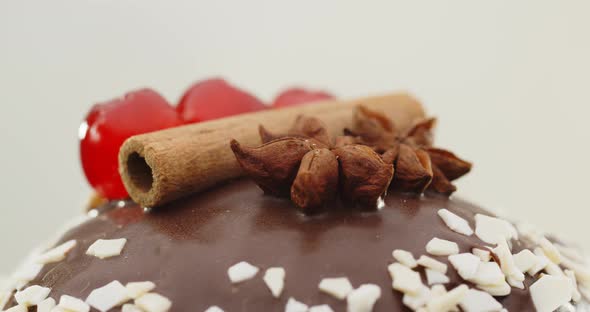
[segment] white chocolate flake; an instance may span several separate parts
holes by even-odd
[[[349,293],[353,291],[353,287],[347,277],[339,277],[337,278],[325,278],[320,281],[319,286],[319,290],[341,300],[345,299]]]
[[[446,256],[460,253],[459,252],[459,248],[457,243],[448,240],[440,239],[435,237],[426,244],[426,250],[429,254],[437,256]]]
[[[497,247],[493,250],[496,255],[499,259],[501,269],[504,274],[508,278],[515,284],[520,285],[519,283],[524,281],[525,277],[522,271],[518,269],[514,261],[514,259],[506,241],[503,240],[498,243]]]
[[[466,294],[469,288],[465,285],[460,285],[455,288],[442,295],[433,298],[428,302],[426,306],[429,311],[448,311],[452,310],[462,301]]]
[[[416,259],[414,258],[413,254],[408,251],[404,250],[397,249],[392,252],[392,254],[393,258],[397,260],[400,263],[412,269],[416,267],[417,265]]]
[[[308,307],[306,304],[302,303],[291,297],[288,301],[285,307],[285,312],[306,312],[308,311]]]
[[[326,304],[322,304],[324,305],[319,305],[313,306],[309,308],[308,312],[334,312],[332,308],[328,305]]]
[[[239,283],[251,279],[258,273],[259,269],[247,262],[242,261],[230,267],[227,272],[230,280],[233,283]]]
[[[559,250],[555,247],[553,243],[549,241],[546,237],[542,237],[539,242],[540,246],[547,258],[555,264],[560,264],[562,260],[561,254],[560,254]]]
[[[538,312],[551,312],[563,305],[568,303],[572,298],[572,289],[570,280],[566,277],[561,277],[548,275],[544,275],[529,287],[531,297],[534,305]]]
[[[464,312],[498,312],[502,310],[502,305],[491,295],[486,292],[481,291],[473,289],[469,289],[459,304]]]
[[[166,312],[170,310],[172,303],[169,299],[159,294],[155,293],[147,293],[136,299],[135,299],[134,303],[143,310],[147,312]]]
[[[580,292],[578,288],[577,280],[574,272],[570,270],[565,270],[564,273],[570,280],[571,285],[573,290],[572,293],[572,300],[577,303],[581,301],[582,297]]]
[[[431,269],[425,269],[426,273],[427,281],[428,285],[441,284],[445,284],[449,282],[450,282],[450,280],[448,276],[444,274],[437,271],[435,271]]]
[[[213,306],[209,307],[209,308],[204,311],[206,312],[224,312],[224,310],[217,306]]]
[[[45,264],[57,262],[62,261],[66,256],[77,244],[76,240],[69,240],[45,252],[37,257],[36,262],[40,264]]]
[[[56,301],[52,298],[47,298],[39,303],[38,305],[37,303],[37,312],[50,312],[56,305]]]
[[[153,290],[156,286],[153,282],[149,281],[144,281],[140,282],[131,282],[127,283],[125,287],[127,292],[127,296],[132,299],[135,299]]]
[[[86,254],[97,257],[103,259],[112,257],[120,255],[128,239],[122,238],[118,239],[100,239],[96,240],[93,244],[88,247]]]
[[[283,290],[284,286],[285,276],[286,274],[284,268],[280,267],[274,267],[267,269],[264,275],[263,279],[265,283],[275,298],[278,298],[281,294]]]
[[[478,269],[474,277],[470,280],[479,285],[497,285],[501,284],[505,282],[505,277],[502,271],[496,262],[480,262]]]
[[[514,238],[518,237],[516,230],[512,224],[505,220],[484,215],[480,214],[476,214],[475,217],[476,226],[475,233],[478,238],[487,243],[492,244],[496,244],[503,240],[505,241],[509,241]]]
[[[452,230],[460,234],[467,236],[471,236],[473,233],[473,231],[469,224],[466,220],[451,212],[446,209],[441,209],[437,212],[439,216],[447,226]]]
[[[472,250],[472,254],[478,257],[484,262],[488,262],[492,259],[490,250],[486,250],[478,248],[473,248]]]
[[[28,310],[27,306],[23,305],[17,305],[15,306],[10,308],[4,311],[5,312],[27,312]]]
[[[380,287],[374,284],[363,284],[358,288],[354,290],[348,295],[347,300],[347,306],[348,312],[371,312],[375,303],[381,296],[381,291]]]
[[[134,304],[128,303],[122,306],[121,312],[143,312],[143,310]]]
[[[441,273],[446,274],[448,268],[446,264],[425,255],[423,255],[418,259],[417,263],[422,266],[426,268],[429,268],[433,270],[437,271]]]
[[[432,297],[432,293],[430,289],[426,286],[422,286],[419,291],[415,294],[404,294],[402,301],[404,305],[412,309],[413,310],[417,310],[425,305]]]
[[[119,281],[115,280],[101,287],[92,290],[86,300],[86,302],[92,307],[102,312],[105,312],[113,308],[123,304],[131,299],[128,295],[128,291],[126,287],[122,285]]]
[[[81,300],[77,298],[70,296],[66,295],[62,295],[60,298],[59,303],[56,307],[56,308],[60,308],[67,311],[80,312],[88,312],[90,311],[90,307],[88,304]]]
[[[522,272],[527,272],[537,264],[539,260],[535,254],[529,250],[525,249],[514,255],[513,256],[514,262],[517,268]]]
[[[481,260],[480,258],[470,253],[464,253],[460,254],[454,255],[448,257],[449,261],[461,277],[465,280],[470,280],[474,278],[478,270]]]
[[[44,287],[37,285],[32,285],[21,291],[16,292],[14,296],[18,304],[26,306],[32,306],[36,305],[46,299],[52,289]]]
[[[423,286],[419,272],[414,271],[407,267],[399,263],[394,263],[388,266],[388,270],[393,281],[392,285],[393,289],[397,290],[403,293],[417,294],[418,292]]]
[[[493,285],[486,285],[478,284],[477,287],[489,293],[490,295],[495,296],[506,296],[510,294],[511,292],[511,287],[504,279],[503,281],[497,284]]]

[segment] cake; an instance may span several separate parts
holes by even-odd
[[[0,304],[8,311],[218,311],[359,311],[576,311],[585,309],[590,293],[590,271],[580,250],[525,223],[513,222],[455,196],[452,181],[471,171],[471,163],[446,150],[435,147],[431,135],[436,120],[426,117],[418,101],[404,94],[340,101],[323,94],[309,93],[312,103],[273,110],[265,110],[179,127],[180,122],[170,117],[168,124],[141,132],[171,128],[127,138],[118,154],[121,182],[132,198],[108,198],[117,187],[105,187],[86,214],[65,227],[56,238],[33,252],[16,271],[0,296]],[[201,83],[193,99],[203,95]]]

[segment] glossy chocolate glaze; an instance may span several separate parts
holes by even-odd
[[[289,296],[310,305],[328,304],[336,311],[346,311],[346,303],[318,291],[318,284],[321,278],[347,276],[355,287],[365,283],[376,283],[382,288],[382,294],[373,311],[410,311],[401,304],[401,294],[392,290],[387,265],[393,261],[391,253],[396,248],[409,250],[417,257],[425,253],[425,244],[434,237],[455,241],[459,244],[461,252],[470,252],[471,247],[485,245],[474,236],[467,237],[451,231],[437,215],[438,209],[445,208],[467,219],[474,226],[473,217],[475,213],[488,213],[472,204],[456,199],[393,194],[387,195],[385,207],[379,211],[362,211],[336,203],[325,212],[312,216],[303,216],[289,201],[266,196],[249,180],[231,182],[205,193],[147,213],[135,205],[112,209],[68,232],[62,240],[76,239],[79,243],[64,261],[46,266],[33,283],[53,288],[50,296],[57,299],[63,294],[85,299],[92,290],[117,279],[123,283],[134,281],[153,281],[157,286],[155,291],[169,297],[173,303],[172,311],[203,311],[211,305],[217,305],[228,311],[283,311]],[[85,255],[87,247],[99,238],[128,238],[121,256],[103,260]],[[286,284],[282,295],[278,300],[273,297],[261,278],[265,268],[282,265],[286,271]],[[240,261],[247,261],[261,268],[256,278],[236,285],[231,284],[227,275],[227,268]],[[535,311],[527,292],[513,288],[510,296],[499,299],[509,311]],[[448,274],[452,281],[445,286],[449,289],[463,282],[449,264]],[[447,263],[446,257],[434,257]]]

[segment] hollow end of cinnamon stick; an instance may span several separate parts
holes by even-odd
[[[254,146],[261,143],[258,126],[262,125],[278,133],[285,132],[289,129],[297,116],[302,114],[316,117],[323,121],[332,136],[341,135],[343,130],[352,126],[354,109],[359,105],[364,105],[371,109],[381,111],[393,120],[400,129],[408,128],[417,119],[424,118],[424,111],[420,103],[406,93],[393,94],[345,101],[341,100],[333,100],[295,107],[280,109],[273,109],[163,130],[131,137],[124,142],[119,153],[119,171],[124,184],[131,198],[144,207],[155,207],[206,189],[225,181],[242,176],[242,172],[230,147],[230,142],[233,138],[245,146]]]

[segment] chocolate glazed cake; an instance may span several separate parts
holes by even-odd
[[[312,312],[333,311],[584,311],[590,290],[590,271],[580,251],[528,225],[509,222],[479,207],[450,195],[457,189],[451,182],[469,172],[472,165],[448,151],[434,147],[431,134],[435,121],[424,117],[421,107],[405,94],[346,102],[324,103],[273,112],[263,112],[131,137],[122,147],[120,157],[122,178],[133,200],[109,201],[94,207],[83,221],[67,228],[57,242],[32,254],[16,273],[4,298],[9,311],[308,311]]]

